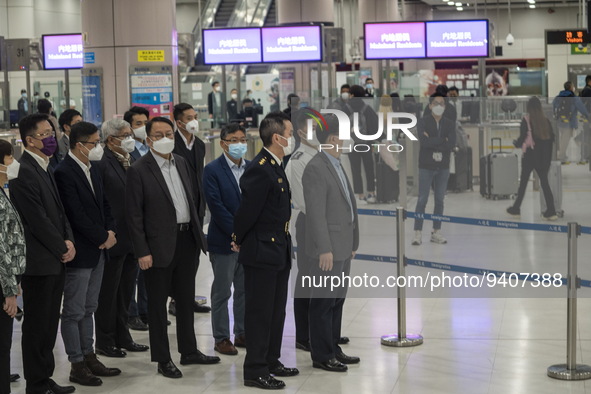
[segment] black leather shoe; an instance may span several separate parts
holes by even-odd
[[[76,390],[74,386],[61,386],[56,383],[53,379],[49,379],[49,386],[52,392],[56,394],[68,394],[72,393]]]
[[[128,323],[128,327],[133,330],[140,331],[148,331],[149,328],[147,324],[146,324],[137,316],[129,318]]]
[[[268,374],[267,376],[259,377],[253,380],[244,380],[244,385],[250,387],[257,387],[262,389],[273,390],[283,389],[285,386],[285,382],[276,379]]]
[[[158,362],[158,373],[162,374],[164,377],[171,378],[175,379],[180,378],[183,376],[181,371],[177,368],[175,364],[170,360],[170,361],[163,363]]]
[[[300,342],[296,341],[295,344],[296,349],[304,350],[305,351],[309,352],[311,351],[309,342]]]
[[[116,347],[112,346],[107,346],[99,349],[98,346],[95,350],[96,354],[114,358],[124,358],[127,354],[126,352]]]
[[[199,304],[197,301],[194,301],[194,312],[197,313],[207,313],[211,312],[211,307],[204,305]]]
[[[130,352],[144,352],[148,350],[149,350],[149,346],[140,344],[133,342],[132,342],[128,344],[121,347]]]
[[[348,344],[350,341],[349,337],[343,336],[339,338],[338,343],[340,345]]]
[[[10,381],[11,383],[16,382],[20,379],[20,375],[18,374],[10,374]]]
[[[192,354],[186,355],[181,355],[180,361],[181,365],[200,364],[214,364],[220,362],[220,358],[216,356],[208,356],[197,350],[197,352]]]
[[[277,376],[286,377],[295,376],[299,374],[299,370],[296,368],[289,368],[285,367],[282,363],[280,363],[275,366],[276,367],[270,368],[270,374]]]
[[[336,359],[340,362],[344,364],[356,364],[360,362],[360,358],[358,357],[352,356],[348,356],[342,352],[337,354],[336,355]]]
[[[316,368],[323,369],[327,371],[334,372],[346,372],[349,368],[344,364],[340,362],[335,358],[332,359],[325,362],[321,362],[313,361],[313,367]]]

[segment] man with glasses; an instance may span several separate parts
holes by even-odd
[[[73,234],[55,183],[53,171],[49,166],[49,158],[55,151],[58,145],[46,114],[34,114],[23,118],[19,123],[20,136],[25,149],[20,161],[20,170],[18,178],[10,181],[10,197],[21,217],[25,233],[26,249],[26,269],[22,279],[24,309],[26,313],[22,328],[22,342],[23,364],[27,393],[72,393],[76,389],[72,386],[59,386],[52,378],[55,366],[53,351],[57,335],[65,274],[65,264],[71,261],[76,254]]]
[[[81,122],[72,127],[70,135],[70,151],[57,168],[55,174],[57,186],[72,228],[77,247],[76,257],[66,265],[66,273],[62,314],[61,331],[65,349],[71,364],[70,381],[86,386],[98,386],[103,383],[99,376],[115,376],[121,373],[119,369],[106,367],[98,360],[93,348],[93,315],[97,308],[105,264],[110,264],[107,252],[116,244],[115,225],[103,188],[98,166],[92,165],[90,161],[99,161],[102,157],[103,152],[97,127],[93,123]]]
[[[238,253],[231,251],[231,238],[234,216],[240,203],[241,195],[239,184],[242,175],[248,162],[243,158],[247,151],[247,140],[245,131],[240,125],[233,123],[222,128],[220,135],[220,146],[224,153],[218,158],[205,167],[203,183],[204,192],[211,214],[211,221],[208,228],[208,251],[214,275],[211,291],[212,317],[212,329],[215,342],[215,350],[221,354],[230,355],[238,354],[236,347],[245,347],[244,310],[244,271],[242,265],[238,264]],[[234,326],[234,344],[230,339],[228,301],[232,293],[232,283],[234,287],[233,304]]]
[[[198,137],[199,129],[199,123],[196,112],[190,104],[184,103],[180,103],[174,106],[173,115],[177,130],[175,134],[175,147],[173,152],[186,160],[189,166],[191,176],[195,179],[197,188],[196,193],[198,214],[200,223],[203,225],[206,207],[205,197],[203,193],[202,183],[205,154],[205,143]],[[209,313],[212,309],[195,301],[193,305],[194,312],[199,313]],[[174,298],[169,305],[169,313],[175,315],[176,311]],[[195,275],[199,266],[199,259],[196,262]]]
[[[220,361],[219,357],[206,356],[198,350],[195,336],[193,311],[196,263],[200,249],[206,251],[207,244],[198,215],[198,197],[196,193],[196,180],[191,174],[189,164],[180,156],[172,153],[175,145],[173,125],[169,118],[155,117],[146,126],[148,145],[151,151],[133,164],[127,171],[126,190],[126,219],[135,255],[139,261],[140,269],[144,270],[147,291],[149,296],[148,313],[151,360],[158,363],[158,372],[169,378],[179,378],[183,375],[171,359],[167,330],[166,301],[171,293],[176,301],[177,341],[181,364],[212,364]]]
[[[444,116],[446,104],[443,94],[434,92],[429,99],[429,114],[422,118],[417,127],[420,144],[419,161],[419,193],[415,212],[424,214],[431,187],[433,185],[435,202],[434,215],[443,215],[444,199],[449,177],[450,154],[456,143],[456,135],[455,122]],[[440,233],[441,221],[433,221],[433,231],[431,235],[431,242],[441,244],[448,242]],[[415,235],[411,245],[420,245],[422,241],[423,218],[416,218],[414,224]]]
[[[111,208],[112,215],[117,223],[117,244],[108,251],[110,259],[110,263],[105,265],[98,306],[95,317],[96,327],[96,353],[109,357],[126,357],[126,352],[122,348],[130,352],[141,352],[149,350],[148,346],[138,344],[134,342],[130,334],[128,324],[128,311],[138,272],[138,264],[133,252],[125,218],[125,182],[127,170],[134,160],[129,153],[135,149],[135,143],[130,125],[124,120],[115,118],[103,123],[102,132],[106,148],[103,156],[98,165],[103,183],[104,192]]]

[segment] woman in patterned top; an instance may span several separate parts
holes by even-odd
[[[16,297],[19,292],[19,286],[20,276],[25,272],[25,243],[23,227],[19,215],[4,191],[3,186],[10,180],[18,176],[18,164],[12,156],[13,152],[12,145],[4,140],[0,140],[0,292],[0,296],[3,301],[3,312],[0,310],[0,393],[10,393],[10,352],[12,340],[13,319],[17,312],[17,306]]]

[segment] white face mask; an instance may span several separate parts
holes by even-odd
[[[436,105],[432,107],[432,113],[437,116],[442,116],[444,112],[445,108],[444,107],[439,105]]]
[[[88,152],[87,157],[90,161],[100,161],[102,158],[104,152],[103,148],[101,144],[98,144]],[[87,149],[89,148],[84,147]]]
[[[175,143],[174,139],[169,139],[171,138],[164,137],[157,141],[152,140],[153,144],[153,149],[157,152],[164,155],[170,154],[174,149]]]
[[[219,86],[215,86],[217,87],[214,87],[214,91],[216,92],[220,92],[220,88],[221,89]]]
[[[19,173],[20,168],[20,164],[18,161],[14,160],[9,166],[0,165],[0,168],[5,168],[6,170],[5,171],[1,170],[0,169],[0,173],[6,173],[8,181],[12,180],[17,178]]]
[[[233,100],[237,100],[238,96],[236,93],[232,93],[231,96],[231,97]]]
[[[145,140],[147,136],[146,133],[146,129],[145,125],[141,127],[133,130],[134,136],[135,134],[135,138],[141,139],[143,141]]]
[[[193,134],[193,135],[197,135],[199,132],[199,122],[195,119],[190,121],[185,124],[184,125],[186,131]]]
[[[286,146],[282,146],[285,157],[286,156],[290,155],[293,151],[294,146],[295,144],[295,140],[293,136],[288,139],[280,135],[278,136],[288,141],[288,145]]]
[[[130,153],[134,151],[135,147],[135,140],[131,137],[127,137],[129,138],[121,139],[117,138],[121,141],[120,146],[125,152]]]
[[[348,100],[349,98],[349,94],[348,92],[345,92],[341,93],[341,98],[344,100]]]

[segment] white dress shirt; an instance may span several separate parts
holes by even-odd
[[[177,224],[187,223],[191,222],[189,203],[179,174],[176,165],[173,154],[170,160],[165,159],[151,151],[150,154],[153,155],[161,171],[166,183],[168,189],[172,197],[176,212]]]
[[[267,152],[271,154],[272,157],[272,159],[273,157],[277,164],[282,165],[283,161],[278,158],[275,154],[268,149],[269,148],[264,147],[264,148]]]
[[[49,164],[49,160],[47,158],[47,160],[29,150],[25,149],[25,152],[31,155],[38,163],[43,170],[47,172],[47,169]]]
[[[229,157],[225,153],[223,154],[227,162],[238,185],[240,185],[240,179],[243,174],[245,170],[246,163],[244,159],[241,159],[240,164],[241,165],[236,165],[235,163],[231,161]]]
[[[180,135],[186,146],[189,151],[193,149],[192,148],[195,142],[196,137],[194,135],[192,139],[191,137],[191,142],[188,142],[183,133],[179,130],[177,130],[177,133]]]
[[[85,175],[92,191],[93,191],[93,195],[95,193],[91,177],[90,170],[91,166],[90,161],[88,165],[87,165],[77,158],[72,152],[73,151],[69,151],[68,154],[80,167]]]
[[[302,179],[304,171],[309,162],[318,152],[319,150],[301,143],[297,150],[292,155],[286,167],[286,174],[291,188],[292,196],[293,208],[305,214],[306,213]]]

